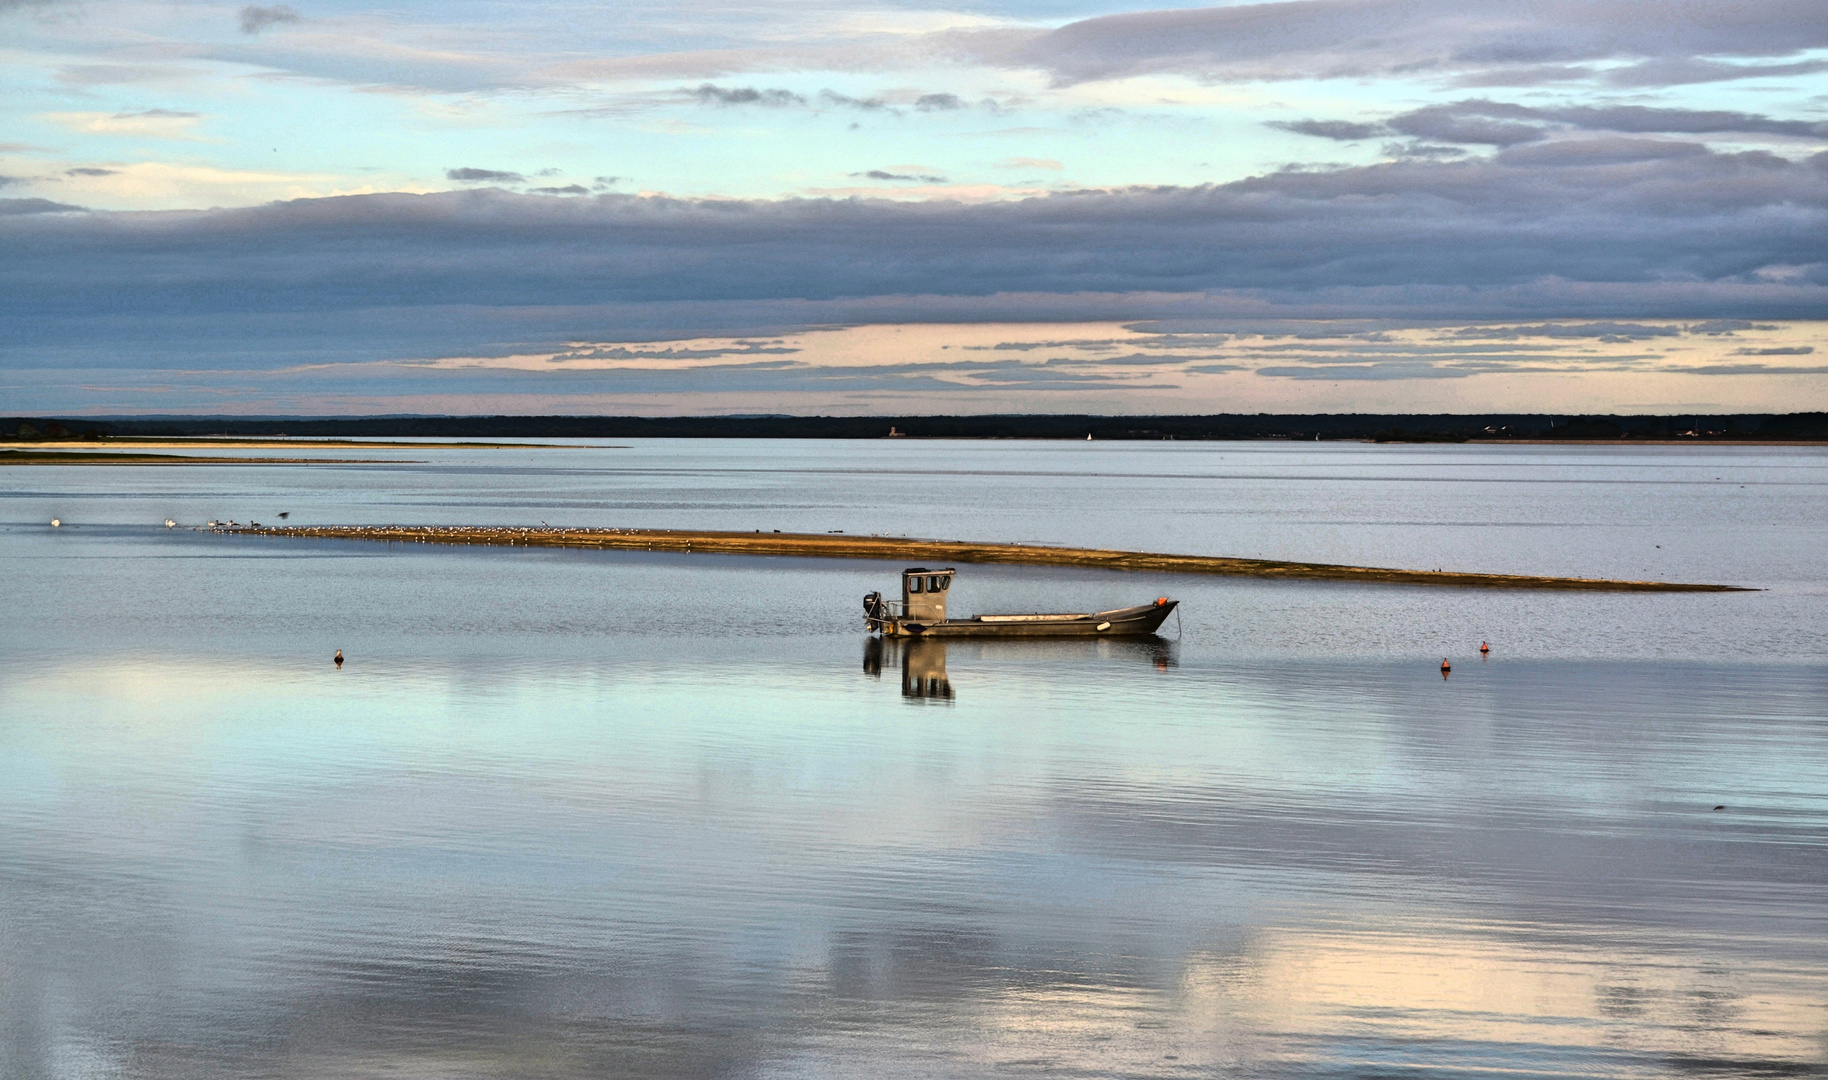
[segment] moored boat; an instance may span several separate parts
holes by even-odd
[[[915,567],[904,570],[901,602],[885,600],[879,592],[868,593],[863,600],[868,630],[889,637],[1134,637],[1154,634],[1179,602],[1162,597],[1149,604],[1089,613],[986,614],[960,619],[947,618],[946,601],[956,569]]]

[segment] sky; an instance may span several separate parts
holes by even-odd
[[[1813,0],[1304,0],[1165,8],[1124,0],[999,0],[960,7],[848,0],[298,3],[249,5],[121,0],[0,0],[0,412],[319,414],[415,412],[1729,412],[1828,409],[1828,4]]]

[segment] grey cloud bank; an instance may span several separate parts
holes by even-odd
[[[1331,120],[1271,121],[1268,127],[1345,142],[1395,134],[1453,143],[1509,147],[1543,140],[1572,131],[1686,135],[1727,134],[1768,135],[1816,141],[1828,139],[1828,122],[1780,119],[1744,112],[1651,107],[1632,105],[1537,107],[1478,99],[1422,107],[1395,116],[1380,124]]]
[[[64,204],[41,198],[21,198],[17,199],[0,199],[0,217],[36,215],[54,213],[81,212],[83,208],[69,204]],[[9,178],[0,178],[1,186]]]
[[[824,322],[1180,318],[1225,315],[1411,318],[1677,317],[1820,318],[1828,315],[1828,153],[1798,163],[1766,153],[1723,154],[1693,144],[1608,136],[1518,146],[1486,159],[1269,174],[1226,185],[1089,192],[986,204],[807,199],[756,201],[521,195],[496,190],[351,196],[197,212],[82,213],[39,199],[0,202],[0,305],[5,365],[110,362],[127,353],[258,364],[319,357],[421,356],[621,334],[741,331]]]
[[[689,96],[704,104],[728,106],[743,105],[759,105],[773,107],[807,104],[806,98],[802,95],[783,89],[760,89],[749,87],[725,88],[707,82],[687,92]]]
[[[299,22],[302,18],[287,5],[278,5],[267,7],[250,5],[242,8],[239,17],[240,30],[245,34],[254,35],[271,26],[278,24]]]
[[[1083,20],[1035,37],[1001,54],[987,47],[985,57],[1012,65],[1038,67],[1063,84],[1159,72],[1185,73],[1218,81],[1506,70],[1515,82],[1597,77],[1585,64],[1610,60],[1641,61],[1629,74],[1607,73],[1608,78],[1645,84],[1695,81],[1697,59],[1783,57],[1828,45],[1828,6],[1813,0],[1747,0],[1726,5],[1712,0],[1549,0],[1525,5],[1511,0],[1293,0],[1286,2],[1130,13]],[[1716,61],[1706,74],[1712,80],[1732,74]]]
[[[447,179],[460,182],[506,183],[524,183],[525,176],[517,172],[468,167],[448,169],[446,175]]]

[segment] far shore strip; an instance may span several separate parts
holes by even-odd
[[[868,559],[940,566],[952,563],[990,563],[1082,567],[1124,571],[1485,588],[1641,592],[1716,592],[1755,591],[1727,585],[1393,569],[1314,563],[1015,544],[945,541],[859,535],[624,529],[534,528],[435,526],[249,526],[218,527],[217,532],[240,535],[472,545],[615,549],[765,556]]]

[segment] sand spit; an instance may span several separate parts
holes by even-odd
[[[1312,563],[1092,549],[852,535],[715,532],[672,530],[476,527],[447,526],[229,526],[214,530],[228,534],[470,545],[623,549],[748,555],[871,559],[915,564],[992,563],[1084,567],[1128,571],[1487,588],[1645,592],[1723,592],[1748,590],[1726,585],[1389,569]]]

